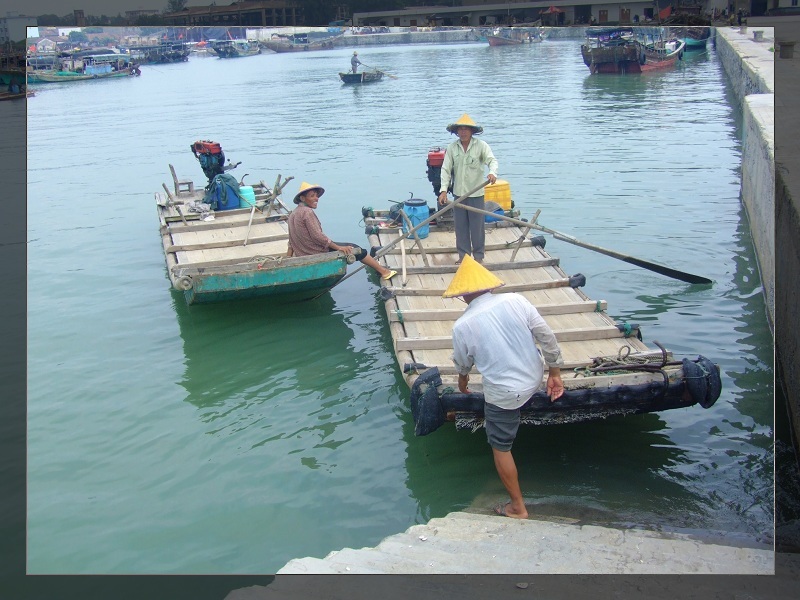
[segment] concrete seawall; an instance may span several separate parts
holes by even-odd
[[[774,335],[775,309],[775,153],[774,119],[775,97],[774,91],[775,81],[774,70],[775,58],[773,28],[757,28],[762,32],[761,41],[756,41],[751,29],[742,31],[738,28],[716,28],[715,39],[717,53],[743,111],[741,195],[749,220],[763,286],[768,320]]]

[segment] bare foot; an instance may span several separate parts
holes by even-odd
[[[523,508],[522,512],[518,511],[515,511],[513,507],[511,502],[504,505],[501,504],[494,507],[494,510],[498,515],[512,518],[523,519],[527,519],[528,515],[527,510]]]

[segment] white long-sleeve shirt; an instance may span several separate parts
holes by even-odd
[[[472,300],[453,328],[453,351],[452,359],[459,375],[467,375],[474,364],[482,376],[484,399],[494,405],[508,409],[516,409],[523,405],[543,384],[543,360],[535,345],[538,341],[547,366],[563,366],[561,352],[553,332],[532,304],[524,297],[515,293],[492,294],[486,293]]]

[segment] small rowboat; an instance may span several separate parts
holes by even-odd
[[[289,302],[315,297],[329,289],[345,276],[347,266],[355,258],[338,251],[310,256],[287,258],[288,240],[287,219],[290,211],[280,199],[280,190],[291,178],[280,184],[280,176],[271,190],[262,182],[252,186],[255,206],[246,201],[231,209],[202,212],[191,212],[206,198],[203,186],[173,176],[175,188],[173,193],[164,185],[165,195],[155,193],[163,247],[169,278],[173,288],[182,293],[188,305],[260,297],[270,297]]]
[[[368,83],[381,80],[384,74],[382,71],[377,70],[375,71],[364,71],[360,73],[339,73],[339,76],[343,83],[348,84]]]

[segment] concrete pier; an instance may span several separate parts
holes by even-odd
[[[335,551],[322,558],[303,558],[290,561],[277,574],[397,574],[456,573],[490,574],[505,573],[547,574],[730,574],[774,575],[774,553],[770,547],[746,548],[701,540],[684,534],[659,532],[640,529],[620,529],[572,522],[535,519],[517,520],[490,514],[455,512],[441,518],[431,519],[427,524],[413,526],[405,532],[388,537],[376,547]]]

